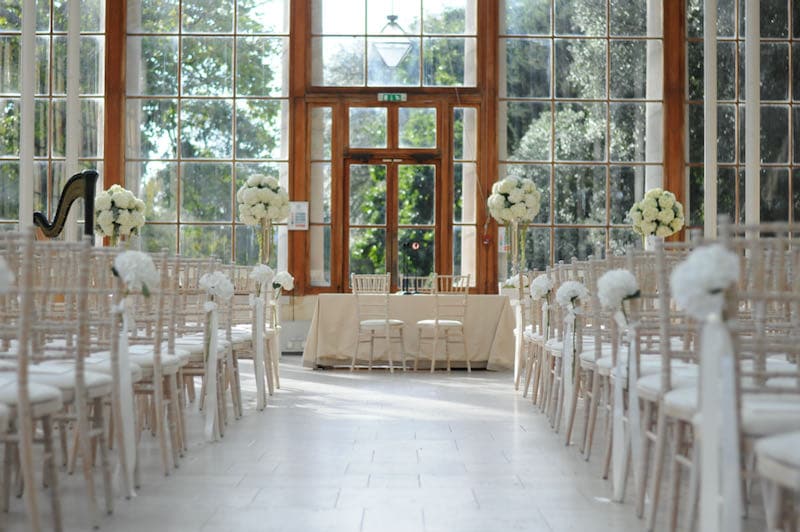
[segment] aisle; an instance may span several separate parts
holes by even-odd
[[[144,435],[143,485],[139,496],[130,502],[118,498],[114,515],[104,519],[103,531],[229,531],[456,532],[606,530],[642,530],[630,503],[621,506],[607,501],[608,485],[597,475],[598,460],[585,464],[574,448],[565,448],[551,431],[543,416],[512,390],[509,373],[476,372],[390,374],[386,372],[312,371],[301,369],[299,357],[284,357],[281,390],[275,394],[266,412],[256,413],[249,404],[243,419],[230,424],[223,443],[201,444],[199,417],[191,411],[193,446],[179,468],[169,477],[159,476],[157,447],[148,435]],[[78,488],[80,476],[62,477],[66,526],[71,530],[86,529]],[[23,530],[20,500],[12,500],[11,530]],[[253,398],[252,382],[243,382],[248,396]]]

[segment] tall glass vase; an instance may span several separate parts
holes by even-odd
[[[523,270],[523,263],[525,255],[525,235],[524,226],[518,221],[512,221],[509,225],[511,240],[512,276],[516,276],[516,282],[518,290],[518,300],[522,302],[523,298],[524,284],[522,276]]]
[[[266,218],[261,221],[259,240],[260,263],[268,265],[271,252],[272,238],[272,221]]]

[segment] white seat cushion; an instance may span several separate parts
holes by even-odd
[[[797,490],[800,485],[800,431],[771,436],[758,440],[755,445],[756,461],[759,475],[774,481],[790,489]]]
[[[73,363],[65,360],[63,364],[51,363],[45,363],[29,367],[29,382],[47,385],[58,388],[61,392],[63,401],[67,403],[73,402],[74,396],[76,374]],[[95,398],[110,394],[112,389],[112,379],[110,375],[96,372],[84,371],[84,380],[87,393],[89,398]]]
[[[31,404],[34,410],[34,416],[38,416],[55,413],[61,410],[63,402],[61,393],[58,388],[42,384],[28,382],[28,392]],[[18,404],[18,388],[16,375],[10,374],[0,376],[0,403],[13,408]]]
[[[112,371],[110,357],[108,352],[100,352],[98,356],[92,355],[84,359],[84,368],[86,372],[99,373],[106,375],[111,375]],[[131,362],[130,369],[132,382],[139,382],[143,377],[143,372],[140,366]],[[59,365],[68,367],[74,363],[68,360],[55,360],[42,363],[41,365]]]
[[[660,371],[655,373],[643,376],[637,382],[637,391],[642,399],[650,401],[656,401],[660,398],[662,390],[662,374]],[[674,369],[671,375],[671,389],[675,389],[689,387],[696,387],[698,379],[698,371],[697,366],[687,366]]]
[[[446,328],[449,327],[459,327],[464,326],[462,322],[457,320],[441,319],[438,322],[438,326]],[[430,319],[425,320],[421,320],[417,321],[417,326],[429,328],[430,327],[435,327],[437,323],[436,320]]]
[[[129,352],[130,362],[139,367],[144,374],[144,376],[148,376],[152,374],[154,363],[154,355],[152,351],[148,352]],[[161,360],[162,372],[166,374],[176,373],[181,366],[181,361],[176,355],[172,355],[165,353],[161,353]],[[110,360],[110,354],[107,350],[103,352],[93,353],[87,360],[91,359],[98,360]]]
[[[368,329],[375,329],[382,328],[386,327],[387,323],[391,327],[405,326],[405,322],[401,320],[397,319],[390,319],[386,320],[380,319],[369,319],[367,320],[362,320],[360,323],[361,328]]]
[[[165,341],[162,345],[161,352],[162,356],[168,353],[177,357],[181,361],[181,365],[185,365],[189,360],[191,355],[190,351],[176,346],[173,353],[169,353],[168,349],[168,345]],[[128,348],[130,353],[146,354],[154,352],[152,346],[143,344],[139,345],[133,345]]]

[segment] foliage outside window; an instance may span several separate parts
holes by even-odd
[[[527,267],[542,269],[545,265],[574,257],[581,259],[599,251],[620,253],[637,239],[624,220],[629,207],[650,186],[661,185],[661,111],[662,99],[660,2],[641,0],[508,0],[501,2],[499,137],[500,170],[498,178],[515,175],[532,178],[543,193],[543,207],[527,234]],[[501,245],[499,269],[501,278],[511,266]]]
[[[760,90],[761,106],[760,142],[761,148],[760,192],[760,215],[762,221],[800,221],[800,106],[800,85],[790,73],[796,73],[800,67],[800,4],[795,0],[761,0],[760,5]],[[718,100],[718,146],[717,213],[744,222],[745,184],[744,38],[745,28],[743,0],[719,0],[717,96]],[[688,0],[687,5],[687,82],[688,86],[687,119],[687,198],[689,223],[697,227],[704,224],[703,109],[703,5],[701,0]]]
[[[258,173],[275,177],[288,189],[288,0],[228,0],[128,0],[126,183],[146,202],[148,223],[141,233],[145,249],[154,250],[165,248],[190,256],[215,256],[225,261],[250,264],[258,260],[257,232],[237,221],[235,192],[251,174]],[[286,268],[286,228],[278,225],[271,264]]]
[[[50,218],[54,215],[57,201],[68,178],[66,167],[66,110],[67,0],[39,0],[37,4],[36,27],[34,166],[34,209],[45,212]],[[19,217],[20,89],[20,55],[22,2],[4,2],[0,7],[0,119],[0,229],[15,229]],[[82,0],[80,30],[80,102],[81,138],[79,144],[79,165],[81,169],[94,168],[102,174],[104,117],[103,110],[105,49],[103,30],[105,26],[105,2],[98,0]]]

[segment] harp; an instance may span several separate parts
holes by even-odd
[[[84,198],[85,213],[84,234],[92,237],[94,230],[94,203],[96,182],[99,176],[95,170],[87,170],[78,174],[73,175],[67,182],[63,190],[57,206],[53,222],[48,221],[46,215],[38,211],[33,214],[34,224],[40,228],[43,234],[49,238],[54,238],[62,232],[70,209],[75,201],[80,198]]]

